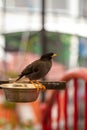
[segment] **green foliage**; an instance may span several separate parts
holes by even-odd
[[[27,34],[28,36],[27,32],[24,34],[25,33],[21,33],[7,34],[6,37],[7,49],[18,51],[30,52],[32,53],[41,54],[42,50],[42,47],[40,39],[40,32],[31,32],[29,33],[28,31],[29,35],[29,36],[27,40],[23,41],[22,40],[23,35],[26,35]],[[64,34],[60,34],[56,32],[46,32],[47,40],[47,44],[45,44],[47,52],[48,51],[55,52],[59,55],[56,57],[56,61],[60,62],[66,65],[68,63],[69,57],[69,50],[70,40],[71,36],[69,35]]]
[[[6,50],[9,51],[18,51],[20,45],[21,37],[21,33],[10,33],[12,34],[8,34],[4,35],[6,36]]]
[[[29,36],[28,41],[23,41],[23,44],[22,41],[22,37],[23,33],[16,33],[10,34],[6,34],[6,44],[7,42],[6,49],[8,51],[24,51],[29,52],[36,53],[40,54],[41,52],[40,37],[40,36],[39,32],[33,32],[29,34]]]
[[[56,52],[58,56],[54,59],[56,59],[56,61],[63,63],[65,65],[67,65],[69,60],[69,50],[70,40],[71,36],[70,35],[55,33],[56,32],[52,33],[48,32],[47,35],[47,50],[50,51]]]
[[[40,34],[36,32],[35,33],[31,33],[30,36],[30,37],[27,43],[27,50],[25,50],[33,53],[41,54],[39,53],[41,53],[41,49],[40,38]]]
[[[16,105],[15,103],[11,102],[9,102],[5,100],[3,103],[3,107],[7,109],[14,109]]]
[[[7,71],[6,73],[6,77],[9,77],[7,78],[12,77],[10,78],[15,78],[19,75],[18,74],[17,72]]]
[[[61,42],[65,44],[65,45],[69,45],[70,43],[70,41],[71,35],[65,34],[61,34],[63,35],[60,35]]]

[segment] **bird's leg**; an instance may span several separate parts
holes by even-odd
[[[39,91],[39,87],[31,80],[30,79],[31,85],[32,83],[37,90],[37,93]]]
[[[40,85],[40,87],[38,88],[45,90],[46,90],[46,87],[37,80],[35,80],[36,83]]]

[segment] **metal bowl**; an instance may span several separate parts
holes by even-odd
[[[39,94],[39,90],[38,92],[37,90],[34,86],[33,84],[25,83],[27,84],[19,83],[10,83],[8,84],[3,84],[2,87],[5,93],[6,99],[11,102],[32,102],[36,100]]]
[[[35,101],[38,97],[39,93],[39,90],[38,92],[34,85],[28,82],[18,82],[4,81],[0,81],[0,89],[3,89],[5,93],[6,99],[11,102],[31,102]],[[44,86],[45,84],[46,89],[59,90],[65,90],[66,86],[66,82],[62,81],[63,82],[59,81],[61,82],[57,81],[59,82],[50,82],[44,81],[46,82],[41,82]]]

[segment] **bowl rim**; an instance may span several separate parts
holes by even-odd
[[[25,89],[32,90],[37,90],[37,88],[35,88],[33,84],[30,83],[25,83],[27,84],[21,83],[13,83],[15,84],[11,83],[6,83],[8,84],[3,84],[0,86],[4,89],[20,89],[21,90],[22,89],[27,90]],[[29,84],[33,87],[28,87]],[[15,85],[18,85],[16,88]],[[24,85],[24,86],[23,87],[23,85]],[[9,88],[9,86],[10,86],[10,87]],[[19,87],[18,88],[18,86],[19,86]]]

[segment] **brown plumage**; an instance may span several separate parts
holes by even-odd
[[[51,69],[52,63],[52,58],[57,55],[53,53],[48,53],[43,55],[40,57],[41,58],[33,62],[24,68],[24,69],[19,76],[16,81],[17,81],[23,77],[23,76],[27,77],[30,81],[37,80],[38,80],[45,77],[45,76],[49,71]]]

